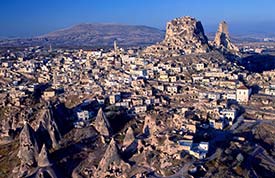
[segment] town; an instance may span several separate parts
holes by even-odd
[[[42,172],[46,169],[50,175],[58,174],[48,168],[53,165],[47,155],[56,155],[55,159],[57,165],[68,165],[73,156],[62,160],[57,156],[70,142],[61,141],[74,130],[82,141],[89,138],[88,144],[94,144],[85,148],[89,159],[85,159],[71,174],[89,177],[102,177],[106,176],[125,177],[142,177],[147,175],[164,176],[177,175],[210,177],[213,172],[209,162],[213,161],[223,154],[229,154],[233,148],[235,157],[225,161],[233,165],[237,175],[244,176],[239,171],[249,156],[240,149],[249,142],[249,137],[242,133],[246,126],[262,121],[273,121],[275,116],[275,70],[266,71],[259,73],[248,71],[245,67],[240,65],[242,59],[240,50],[230,42],[226,22],[221,22],[215,40],[210,46],[206,40],[196,41],[191,30],[201,27],[189,25],[196,20],[190,17],[184,17],[171,21],[167,26],[166,37],[164,41],[145,49],[139,48],[121,48],[115,39],[113,49],[102,49],[94,50],[53,48],[49,46],[39,46],[22,48],[2,49],[0,55],[0,89],[1,143],[9,143],[19,138],[20,153],[18,167],[13,170],[13,174],[24,176],[33,174],[35,169],[40,168]],[[42,141],[45,137],[41,133],[48,133],[50,142]],[[178,39],[183,32],[186,38],[182,42]],[[220,35],[225,34],[228,38],[226,44]],[[262,149],[255,145],[248,145],[254,149]],[[100,154],[99,158],[90,158],[94,154]],[[106,151],[95,151],[106,146]],[[256,177],[257,173],[249,172]],[[180,22],[182,29],[178,29]],[[211,46],[216,46],[214,51]],[[58,121],[54,118],[58,115]],[[185,49],[180,48],[185,45]]]

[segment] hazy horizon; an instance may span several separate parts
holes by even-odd
[[[148,1],[144,0],[131,0],[133,1],[119,0],[114,1],[108,0],[83,0],[79,3],[72,0],[56,0],[40,1],[30,0],[26,1],[12,0],[4,0],[0,2],[0,14],[2,18],[0,20],[1,27],[0,32],[0,38],[16,37],[21,38],[38,36],[51,32],[83,23],[111,23],[133,25],[143,25],[153,27],[164,30],[166,22],[177,17],[186,16],[190,16],[194,17],[202,22],[206,33],[211,33],[216,32],[219,22],[223,20],[227,21],[230,33],[234,35],[241,34],[274,34],[275,24],[275,15],[273,12],[275,5],[272,0],[267,0],[263,2],[255,0],[242,0],[244,1],[233,0],[225,2],[221,2],[217,0],[207,2],[200,0],[190,2],[186,0],[152,0]]]

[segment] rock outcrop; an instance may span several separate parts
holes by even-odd
[[[133,127],[129,127],[126,132],[125,136],[123,140],[123,147],[127,147],[132,144],[135,140],[134,132],[132,128]]]
[[[183,54],[200,53],[205,53],[210,51],[210,47],[202,25],[200,21],[198,21],[194,18],[187,16],[185,17],[177,18],[167,23],[165,39],[158,44],[149,47],[144,50],[144,54],[157,55],[163,55],[168,54],[171,56],[175,56]]]
[[[223,52],[237,52],[240,50],[232,43],[231,43],[228,30],[228,26],[226,22],[224,21],[222,21],[219,25],[213,44],[215,47],[219,49]]]
[[[44,140],[44,141],[49,144],[47,145],[53,148],[57,148],[61,139],[61,134],[58,127],[53,115],[51,108],[46,108],[41,111],[41,115],[39,121],[40,119],[39,127],[37,130],[37,131]]]
[[[42,148],[38,156],[37,162],[39,167],[46,167],[51,165],[48,157],[48,151],[45,145],[45,143],[42,147]]]
[[[144,122],[143,129],[142,129],[144,134],[147,136],[151,136],[155,134],[154,133],[158,130],[157,129],[155,118],[152,117],[147,115],[144,120]]]
[[[27,123],[26,122],[19,136],[20,144],[18,155],[17,155],[20,160],[20,164],[19,175],[22,176],[26,175],[30,168],[37,165],[37,163],[36,159],[38,155],[39,149],[37,142],[37,141],[34,130],[33,131],[32,127]]]
[[[37,169],[35,173],[34,172],[34,177],[41,178],[56,178],[60,177],[60,174],[58,173],[50,162],[48,156],[48,150],[44,143],[42,147],[42,148],[38,156],[37,161]]]
[[[62,177],[58,175],[60,174],[56,174],[55,170],[50,167],[46,167],[48,168],[43,168],[37,169],[39,170],[35,173],[34,177],[37,178],[57,178]]]
[[[173,142],[169,140],[168,135],[164,135],[164,140],[162,144],[158,144],[158,148],[164,153],[170,155],[177,155],[178,152],[182,151],[182,147],[180,145],[176,144]]]
[[[126,170],[130,168],[131,167],[127,164],[120,158],[119,151],[116,144],[115,140],[112,138],[107,148],[103,157],[99,163],[96,171],[94,176],[97,177],[115,176],[116,177],[126,177],[122,175],[124,174]]]
[[[99,134],[103,136],[108,137],[110,136],[112,132],[110,124],[105,115],[102,109],[103,108],[100,108],[97,115],[95,120],[93,124],[93,125]]]

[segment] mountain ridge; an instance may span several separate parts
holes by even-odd
[[[17,47],[40,46],[49,46],[50,44],[55,47],[86,47],[93,48],[106,47],[110,47],[113,45],[113,41],[117,40],[118,45],[122,47],[129,47],[146,46],[154,44],[163,40],[165,36],[165,31],[157,28],[144,25],[132,25],[116,23],[80,23],[44,34],[33,37],[26,37],[22,38],[16,37],[9,38],[1,37],[0,40],[0,47]],[[238,42],[245,41],[252,42],[260,41],[264,38],[255,37],[255,35],[237,35],[231,34],[232,42]],[[206,32],[206,36],[207,36],[209,40],[213,40],[215,32]]]
[[[30,46],[37,45],[42,46],[51,44],[52,46],[63,47],[80,47],[85,46],[89,47],[112,46],[115,39],[120,46],[140,46],[149,45],[157,42],[161,40],[164,36],[164,32],[156,28],[142,25],[134,25],[103,23],[92,23],[94,24],[86,23],[82,23],[70,27],[51,32],[46,34],[31,38],[20,39],[0,40],[0,46]]]

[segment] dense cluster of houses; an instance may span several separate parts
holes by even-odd
[[[141,118],[151,111],[168,112],[173,108],[181,111],[182,128],[187,128],[195,134],[196,130],[196,123],[185,118],[185,114],[192,108],[192,112],[202,120],[208,120],[208,125],[202,124],[207,128],[224,129],[234,124],[240,115],[240,105],[248,105],[252,94],[252,88],[247,85],[251,83],[249,73],[233,64],[229,64],[225,59],[202,58],[196,55],[193,59],[166,59],[150,58],[138,55],[138,52],[132,50],[126,51],[122,49],[107,52],[102,50],[95,51],[73,50],[50,50],[39,47],[32,47],[17,52],[8,51],[2,54],[0,62],[0,87],[0,97],[5,99],[1,100],[0,106],[11,106],[24,107],[22,101],[37,91],[41,91],[41,98],[46,101],[56,97],[65,102],[74,96],[81,100],[75,104],[80,104],[86,99],[93,100],[99,103],[100,105],[122,107],[127,109],[129,113]],[[198,158],[205,158],[209,147],[207,142],[193,143],[192,138],[186,135],[187,139],[177,141],[181,146],[191,154]],[[74,124],[78,128],[85,127],[96,114],[92,111],[79,107],[74,110],[76,120]],[[275,95],[275,85],[270,82],[275,76],[275,71],[262,73],[261,77],[267,81],[262,87],[260,94],[269,95]]]

